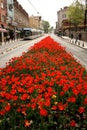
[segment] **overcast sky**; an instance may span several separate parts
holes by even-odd
[[[65,6],[69,6],[72,2],[73,4],[74,0],[16,0],[19,2],[29,15],[30,17],[32,15],[37,16],[38,15],[42,16],[43,21],[44,20],[49,21],[50,25],[55,27],[55,24],[57,20],[57,11],[61,9],[59,8],[63,8]],[[40,14],[37,13],[38,11],[39,13]]]

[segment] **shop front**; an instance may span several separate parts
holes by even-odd
[[[6,37],[8,32],[9,31],[3,28],[0,28],[0,45],[1,45],[6,42]]]

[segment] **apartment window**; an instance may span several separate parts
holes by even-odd
[[[1,13],[0,15],[0,22],[1,20]]]
[[[3,6],[3,2],[0,3],[0,8],[1,8],[5,7]]]
[[[11,4],[9,4],[9,11],[11,11],[12,13],[13,5]]]
[[[63,13],[62,18],[66,18],[66,14],[64,14]]]
[[[5,17],[6,16],[2,15],[1,20],[3,22],[5,22]]]

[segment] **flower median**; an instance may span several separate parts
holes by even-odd
[[[74,59],[72,55],[66,52],[64,47],[62,47],[49,36],[32,46],[27,53],[25,53],[20,57],[15,58],[11,59],[6,67],[2,69],[0,69],[0,130],[65,130],[77,130],[81,129],[82,130],[86,130],[87,128],[87,71]]]

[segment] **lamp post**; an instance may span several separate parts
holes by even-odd
[[[69,26],[69,36],[71,39],[71,17],[70,15]]]
[[[86,30],[86,26],[87,18],[87,0],[85,2],[85,12],[84,25],[84,32]]]

